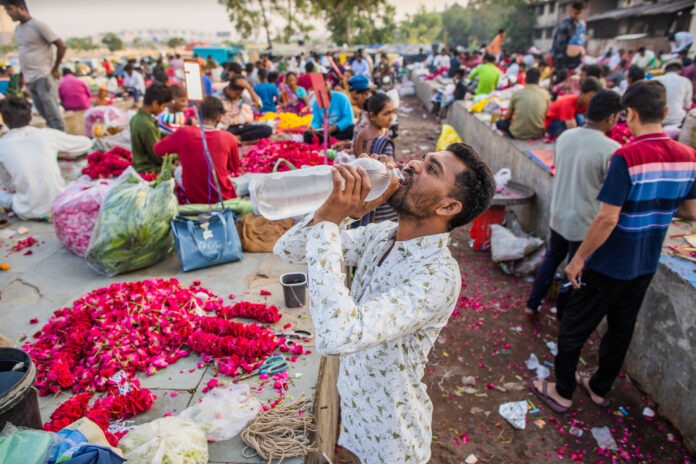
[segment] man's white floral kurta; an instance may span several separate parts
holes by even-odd
[[[308,264],[310,311],[315,327],[317,350],[322,355],[342,357],[337,385],[340,396],[342,430],[338,443],[357,455],[364,464],[426,463],[430,459],[432,406],[422,379],[428,355],[438,335],[454,308],[462,284],[459,269],[447,246],[449,234],[439,234],[397,242],[380,267],[379,261],[394,242],[397,224],[390,221],[341,232],[334,223],[324,222],[308,228],[311,215],[287,232],[276,244],[274,252],[285,261]],[[346,288],[342,265],[357,267],[351,291]]]

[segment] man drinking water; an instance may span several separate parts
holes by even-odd
[[[427,357],[441,329],[447,323],[461,289],[460,271],[447,246],[450,231],[471,221],[488,208],[495,192],[495,184],[489,168],[470,147],[464,144],[452,144],[444,151],[428,154],[421,160],[410,161],[402,171],[405,180],[397,182],[395,177],[384,195],[372,202],[364,202],[371,188],[366,170],[340,164],[332,169],[334,191],[322,206],[287,232],[276,244],[274,252],[285,261],[308,264],[310,311],[317,336],[317,350],[321,355],[341,357],[341,367],[337,383],[340,396],[342,431],[338,443],[358,456],[363,463],[427,463],[430,457],[432,405],[422,381]],[[358,219],[387,200],[398,214],[398,223],[390,221],[342,231],[339,226],[347,217]],[[346,288],[342,266],[356,266],[352,289]]]

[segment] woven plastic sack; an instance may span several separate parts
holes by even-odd
[[[450,145],[454,143],[462,143],[463,141],[456,131],[453,127],[447,124],[443,124],[441,134],[438,140],[437,145],[436,151],[441,151],[445,150]]]
[[[89,266],[98,272],[109,277],[119,274],[151,266],[166,258],[175,249],[169,222],[176,216],[178,205],[174,192],[174,179],[160,181],[161,177],[152,182],[145,181],[132,167],[128,167],[116,180],[114,185],[103,201],[86,256]]]
[[[78,256],[85,257],[102,202],[115,182],[109,179],[102,179],[92,180],[87,176],[83,176],[71,184],[62,192],[56,196],[52,204],[51,213],[56,234],[63,245]]]
[[[123,452],[128,463],[147,464],[208,464],[208,445],[204,433],[196,423],[181,417],[175,416],[161,418],[135,427],[119,441],[118,446]]]
[[[9,423],[7,423],[0,433],[0,463],[44,464],[48,462],[52,454],[57,447],[59,440],[55,433],[38,430],[23,428],[19,428]]]
[[[84,118],[85,132],[89,138],[109,135],[113,135],[128,127],[130,118],[127,112],[113,106],[96,106],[88,109],[85,113]],[[98,129],[93,128],[98,125]]]
[[[220,388],[216,388],[212,390],[199,402],[181,412],[180,417],[187,418],[198,424],[204,432],[208,441],[221,441],[228,440],[238,435],[259,412],[261,408],[259,401],[249,395],[249,386],[245,384],[235,384]]]

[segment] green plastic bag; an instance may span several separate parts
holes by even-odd
[[[19,428],[7,423],[0,434],[0,463],[45,464],[59,441],[55,433],[38,430]]]
[[[178,203],[174,194],[174,182],[171,178],[171,170],[165,161],[161,176],[151,183],[144,180],[130,167],[122,173],[103,201],[85,258],[92,269],[109,277],[119,274],[151,266],[161,261],[174,251],[174,243],[170,228],[170,220],[177,215]]]

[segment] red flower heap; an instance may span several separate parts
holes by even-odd
[[[239,174],[252,173],[271,173],[279,158],[283,158],[298,168],[304,165],[311,166],[324,164],[323,148],[323,144],[308,144],[291,141],[270,141],[270,139],[262,139],[253,147],[244,153],[242,157],[242,163]],[[278,171],[286,171],[290,169],[286,164],[282,163],[278,166]],[[328,159],[330,165],[332,161]]]
[[[88,164],[87,167],[83,168],[82,173],[87,175],[92,179],[116,177],[120,175],[128,166],[132,166],[133,162],[131,152],[121,147],[116,147],[107,152],[94,152],[88,155],[87,160]]]
[[[145,372],[149,375],[189,354],[186,345],[209,361],[213,359],[221,373],[236,376],[240,367],[247,371],[258,365],[283,342],[271,332],[255,324],[246,325],[211,316],[199,315],[200,311],[224,314],[232,310],[223,308],[222,300],[207,289],[198,286],[184,287],[175,279],[168,280],[155,279],[135,282],[117,283],[91,292],[75,301],[71,307],[57,310],[47,324],[33,336],[38,339],[22,348],[31,356],[37,367],[36,386],[42,396],[69,388],[79,395],[60,406],[52,416],[52,422],[46,425],[48,430],[58,430],[84,414],[106,430],[110,421],[129,418],[151,407],[155,397],[146,389],[141,389],[135,377],[137,372]],[[104,392],[105,396],[88,407],[92,392]],[[123,394],[118,390],[127,381],[130,390]],[[111,435],[110,440],[119,438]]]

